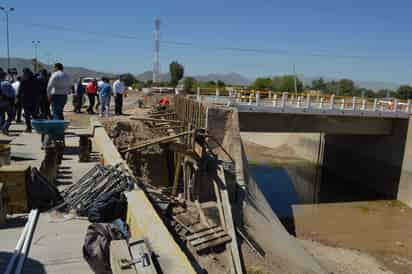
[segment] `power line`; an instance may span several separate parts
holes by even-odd
[[[324,57],[338,59],[365,59],[388,58],[404,58],[407,56],[401,55],[357,55],[335,54],[320,51],[300,52],[292,51],[287,49],[275,48],[253,48],[231,47],[225,47],[201,46],[193,42],[189,42],[165,40],[160,41],[163,47],[174,48],[181,48],[194,49],[223,51],[247,53],[251,53],[286,56],[293,57]],[[120,39],[140,41],[144,40],[136,35],[111,33],[95,31],[81,30],[69,27],[63,26],[37,24],[13,23],[17,25],[60,31],[93,35],[98,36],[102,36]],[[144,39],[149,43],[152,41]]]

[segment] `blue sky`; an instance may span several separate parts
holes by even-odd
[[[206,1],[174,0],[143,1],[129,0],[118,1],[88,0],[55,1],[49,0],[34,1],[24,0],[0,1],[0,5],[8,4],[17,9],[10,17],[12,56],[31,57],[35,54],[31,40],[40,40],[39,57],[43,60],[60,60],[68,65],[77,65],[110,72],[127,72],[138,73],[151,69],[153,60],[153,19],[158,16],[162,21],[162,40],[190,44],[186,46],[164,43],[161,47],[161,71],[168,70],[168,64],[175,59],[184,64],[187,74],[202,74],[212,72],[238,72],[248,77],[265,76],[292,72],[292,64],[296,63],[297,73],[309,76],[349,77],[360,80],[377,80],[412,84],[412,2],[408,0],[365,0],[351,1],[302,0],[290,1],[260,0],[249,1],[243,0],[210,0]],[[6,56],[5,29],[5,17],[0,14],[0,56]],[[224,48],[260,49],[264,52],[224,50]],[[118,36],[128,36],[124,40]]]

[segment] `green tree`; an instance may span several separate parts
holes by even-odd
[[[381,89],[377,92],[376,96],[379,98],[394,97],[396,94],[396,92],[390,89]]]
[[[127,73],[120,76],[120,77],[126,86],[128,86],[128,87],[133,85],[136,81],[136,77],[132,74],[131,73]]]
[[[256,78],[252,85],[252,88],[260,90],[263,90],[271,88],[272,84],[272,80],[270,78],[266,78],[258,77],[260,78]]]
[[[224,82],[220,80],[218,80],[217,83],[217,87],[220,88],[224,88],[226,86]]]
[[[370,97],[370,98],[377,97],[377,95],[373,90],[365,88],[356,88],[354,94],[352,94],[353,96]]]
[[[148,88],[148,87],[152,87],[153,85],[153,80],[147,80],[143,85],[143,87]]]
[[[196,80],[192,77],[186,77],[185,79],[184,77],[183,84],[183,91],[187,93],[191,93],[196,83]]]
[[[184,76],[184,69],[183,65],[179,64],[177,61],[173,61],[169,66],[170,76],[171,77],[170,84],[174,87],[176,87],[180,79],[181,80]]]
[[[402,99],[407,99],[412,98],[412,87],[408,85],[402,85],[398,88],[397,93],[397,98]]]
[[[327,84],[324,80],[323,78],[318,78],[320,79],[312,80],[312,89],[322,91],[320,92],[325,92],[327,89]]]
[[[286,75],[284,76],[277,76],[272,79],[272,85],[273,89],[277,91],[290,92],[294,92],[295,90],[295,76],[293,75]],[[301,82],[299,78],[296,78],[296,84],[298,93],[299,92],[303,91],[303,85],[302,80]]]
[[[356,90],[355,85],[353,81],[349,79],[342,79],[338,81],[339,95],[354,96],[356,95]]]

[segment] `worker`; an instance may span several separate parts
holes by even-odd
[[[90,114],[94,114],[94,110],[95,101],[97,93],[97,88],[98,90],[97,84],[97,80],[94,80],[89,82],[86,88],[86,92],[89,100],[89,107],[87,108],[87,112]]]
[[[163,96],[160,100],[158,106],[158,111],[162,111],[166,110],[170,103],[169,98],[168,96]]]

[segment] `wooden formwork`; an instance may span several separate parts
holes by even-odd
[[[190,124],[196,128],[205,128],[207,123],[206,124],[207,112],[207,106],[200,102],[194,100],[188,99],[180,95],[174,96],[174,106],[177,118],[178,119],[186,122]]]

